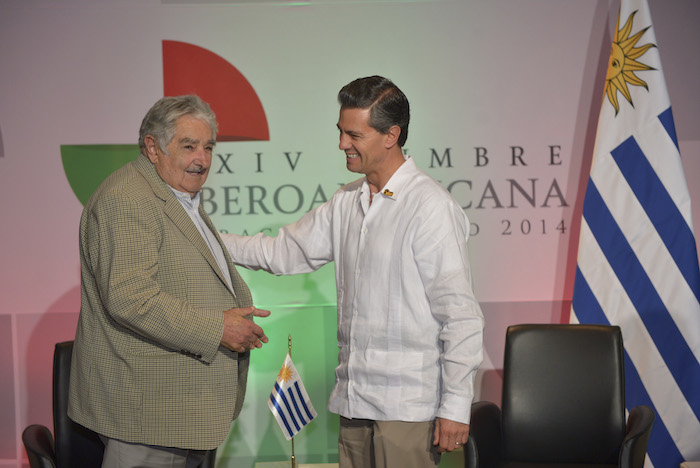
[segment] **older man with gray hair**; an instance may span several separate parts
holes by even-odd
[[[269,316],[269,312],[255,308],[247,286],[237,272],[215,228],[200,204],[200,192],[210,169],[217,128],[215,116],[208,105],[196,96],[163,97],[149,110],[142,123],[139,136],[140,156],[105,179],[86,204],[80,221],[81,307],[72,362],[68,415],[76,422],[98,433],[105,444],[104,468],[156,467],[189,468],[199,466],[206,452],[222,444],[240,411],[244,399],[250,352],[269,340],[252,318]]]

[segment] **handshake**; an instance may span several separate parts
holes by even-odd
[[[220,344],[233,351],[243,353],[254,348],[261,348],[263,344],[268,342],[268,339],[261,327],[254,323],[253,317],[266,317],[270,315],[270,311],[255,308],[254,306],[243,308],[235,308],[224,311],[224,329]]]

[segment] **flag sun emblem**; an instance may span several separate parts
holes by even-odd
[[[277,380],[281,382],[286,382],[291,381],[293,377],[293,373],[292,369],[288,366],[284,365],[279,372]]]
[[[606,94],[617,115],[619,108],[617,96],[618,90],[634,108],[628,85],[642,86],[648,90],[647,83],[633,74],[638,71],[654,70],[656,69],[636,60],[646,53],[648,49],[656,46],[650,43],[639,47],[635,47],[637,43],[650,26],[641,30],[634,35],[630,37],[633,24],[633,18],[638,11],[634,11],[629,17],[623,28],[619,29],[619,15],[615,37],[613,41],[606,81]]]

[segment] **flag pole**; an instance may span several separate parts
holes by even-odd
[[[296,468],[295,452],[294,445],[294,436],[292,436],[291,441],[291,447],[292,452],[291,459],[291,468]],[[292,343],[291,334],[289,334],[288,337],[288,351],[291,359],[292,355]]]

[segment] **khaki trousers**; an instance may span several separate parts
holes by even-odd
[[[422,422],[379,421],[360,419],[348,419],[340,416],[339,443],[339,468],[416,468],[437,467],[441,459],[436,447],[432,445],[435,425],[434,421]]]

